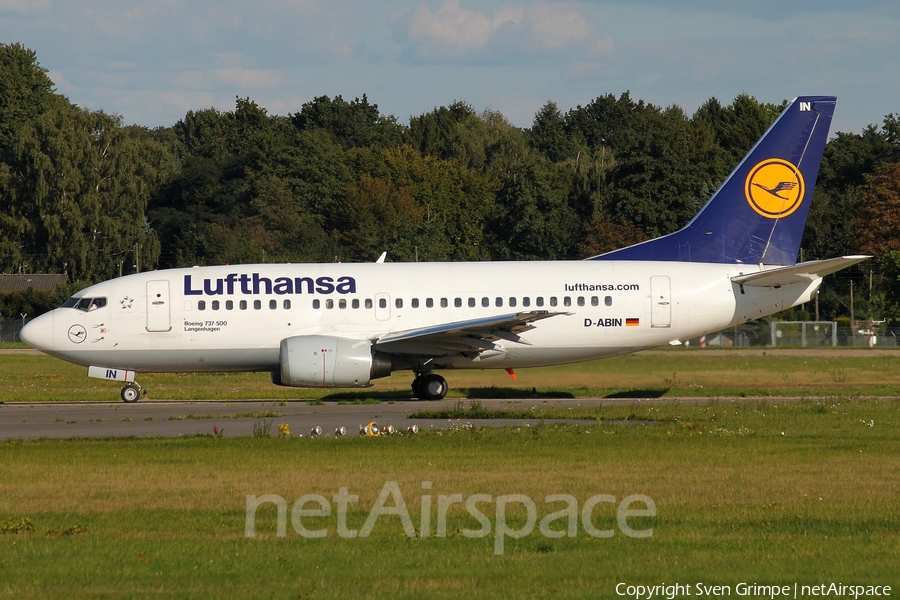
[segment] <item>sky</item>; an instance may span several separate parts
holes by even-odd
[[[607,94],[630,96],[660,106],[678,105],[690,114],[713,96],[726,105],[743,92],[770,104],[801,95],[837,95],[839,99],[832,130],[859,133],[869,124],[881,125],[886,114],[900,114],[900,3],[895,0],[636,0],[627,2],[524,0],[424,0],[420,2],[323,0],[0,0],[0,43],[20,43],[33,50],[60,92],[77,105],[121,115],[125,123],[152,127],[173,125],[192,109],[234,110],[236,97],[248,97],[272,114],[289,115],[316,97],[366,98],[404,125],[412,118],[461,99],[478,111],[497,110],[516,126],[531,127],[535,113],[549,100],[563,112]]]

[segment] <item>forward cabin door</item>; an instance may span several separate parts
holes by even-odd
[[[666,328],[671,327],[671,291],[670,278],[667,276],[655,276],[650,279],[651,289],[651,327]]]
[[[154,281],[148,281],[146,285],[147,295],[147,323],[146,328],[148,332],[167,332],[171,330],[169,283],[167,280],[156,280]]]

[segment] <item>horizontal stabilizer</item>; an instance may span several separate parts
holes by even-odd
[[[807,283],[860,262],[871,257],[864,255],[854,255],[823,260],[806,262],[790,266],[772,269],[756,273],[732,277],[733,282],[741,285],[765,287],[774,287],[800,283]]]

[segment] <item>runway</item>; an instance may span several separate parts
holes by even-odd
[[[408,415],[420,411],[455,407],[456,400],[437,402],[402,400],[376,404],[340,404],[334,401],[311,406],[305,401],[142,401],[132,404],[105,402],[0,403],[0,440],[54,438],[166,437],[214,434],[215,430],[228,437],[253,435],[255,425],[259,428],[269,423],[271,435],[277,435],[279,424],[287,424],[291,434],[308,436],[314,426],[322,427],[323,435],[333,435],[336,428],[345,427],[348,435],[358,435],[359,428],[373,421],[383,428],[390,424],[402,431],[415,424],[422,430],[466,425],[485,426],[536,425],[542,420],[500,419],[454,420],[442,419],[409,419]],[[599,403],[611,405],[610,399],[542,399],[538,400],[479,400],[484,406],[496,409],[505,408],[516,409],[584,406]],[[544,420],[545,423],[573,423],[592,424],[593,420]]]

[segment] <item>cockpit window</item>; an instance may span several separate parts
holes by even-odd
[[[90,298],[85,297],[81,298],[72,296],[63,305],[64,308],[73,308],[87,312],[95,310],[107,306],[107,298],[104,297]]]

